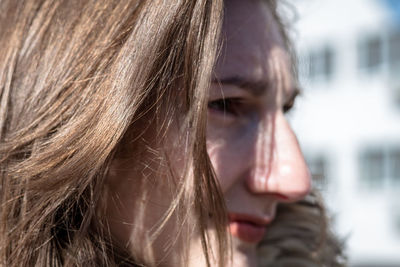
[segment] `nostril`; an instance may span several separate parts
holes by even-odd
[[[283,201],[289,201],[290,199],[291,198],[287,196],[279,193],[275,193],[277,194],[274,194],[277,199]]]
[[[275,161],[271,166],[259,166],[251,170],[245,184],[251,193],[258,194],[267,194],[275,196],[277,200],[284,202],[294,202],[303,199],[309,192],[311,188],[310,172],[305,164],[299,159],[295,161],[293,159],[285,160],[280,159],[279,161]]]

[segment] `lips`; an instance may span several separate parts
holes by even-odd
[[[266,230],[266,226],[271,223],[272,219],[268,219],[260,217],[249,215],[247,214],[229,213],[229,230],[232,235],[247,243],[259,243],[263,238],[265,234]]]

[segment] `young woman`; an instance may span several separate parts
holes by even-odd
[[[291,108],[298,92],[287,36],[277,13],[276,1],[248,0],[201,0],[177,1],[101,0],[97,1],[1,0],[0,5],[0,143],[1,200],[0,217],[0,263],[5,266],[163,266],[283,266],[303,264],[326,264],[339,267],[340,248],[326,233],[321,207],[311,195],[300,203],[310,190],[310,177],[297,141],[283,114]]]

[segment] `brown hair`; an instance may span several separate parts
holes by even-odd
[[[138,143],[145,130],[142,122],[147,119],[158,134],[156,138],[162,144],[165,138],[164,134],[179,117],[179,130],[186,147],[185,179],[177,183],[176,194],[159,228],[178,210],[185,214],[193,206],[195,210],[195,221],[199,230],[208,265],[211,242],[206,230],[211,217],[216,230],[218,243],[218,266],[225,266],[229,249],[226,234],[226,215],[223,197],[219,189],[206,151],[205,140],[207,98],[210,79],[217,53],[222,16],[222,0],[161,1],[155,0],[102,0],[94,1],[66,0],[0,0],[0,156],[1,199],[0,216],[0,264],[6,266],[83,266],[150,265],[138,255],[130,255],[115,244],[109,232],[107,222],[101,217],[104,212],[102,200],[106,176],[113,160],[122,155],[125,143]],[[276,13],[276,0],[269,3],[287,41],[286,32]],[[159,150],[157,155],[168,164],[168,158]],[[278,216],[276,225],[286,220]],[[187,220],[184,216],[177,222],[182,224]]]
[[[0,5],[0,63],[0,141],[1,183],[0,264],[8,266],[82,266],[110,266],[118,264],[121,256],[111,243],[106,224],[96,221],[105,177],[118,146],[129,129],[140,129],[140,117],[150,113],[159,131],[168,128],[170,115],[184,111],[181,132],[187,139],[187,157],[192,159],[186,168],[187,172],[193,171],[193,179],[186,179],[174,203],[188,204],[185,198],[192,193],[201,232],[203,248],[207,255],[209,241],[205,230],[209,212],[213,214],[219,242],[219,265],[223,266],[226,247],[225,212],[223,198],[217,186],[206,151],[205,140],[207,90],[216,55],[218,36],[221,27],[222,1],[201,0],[195,1],[101,1],[1,0]],[[143,264],[135,259],[129,259],[130,263]]]

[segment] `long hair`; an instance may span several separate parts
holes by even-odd
[[[148,258],[130,254],[116,244],[110,233],[107,221],[103,218],[105,206],[103,202],[107,174],[114,159],[123,156],[126,143],[137,144],[151,153],[156,153],[161,162],[168,164],[169,160],[162,150],[156,151],[140,141],[147,127],[153,128],[158,143],[163,144],[167,132],[179,122],[180,139],[175,142],[184,144],[185,158],[184,175],[176,185],[176,194],[158,227],[153,232],[155,237],[176,211],[183,214],[177,222],[183,226],[190,215],[187,211],[193,208],[195,214],[191,221],[199,230],[206,261],[210,265],[211,238],[206,231],[211,219],[217,235],[217,264],[225,267],[229,248],[226,232],[226,211],[224,201],[207,154],[205,142],[206,115],[208,88],[218,49],[223,13],[223,0],[204,0],[176,1],[146,0],[0,0],[0,216],[0,266],[91,266],[152,265]],[[278,213],[275,227],[300,227],[286,222],[293,222],[292,216],[301,216],[306,221],[313,217],[302,207],[303,203],[285,205]],[[287,230],[271,230],[279,235],[273,235],[262,244],[275,247],[288,238]],[[276,1],[268,1],[289,50],[290,44],[276,11]],[[318,234],[323,236],[326,229],[314,227],[309,236],[298,236],[303,241]],[[285,256],[285,252],[267,262],[272,266]],[[311,248],[302,258],[307,258],[314,253]],[[323,213],[318,213],[319,219],[324,219]]]
[[[218,233],[219,266],[223,266],[227,249],[225,224],[226,214],[222,195],[218,187],[206,151],[205,138],[207,97],[210,78],[216,56],[222,17],[222,0],[170,1],[101,0],[97,1],[61,0],[0,0],[0,143],[1,200],[0,215],[0,264],[7,266],[109,266],[121,264],[121,259],[131,264],[147,264],[136,259],[125,258],[123,252],[117,251],[108,233],[107,224],[97,215],[101,213],[101,198],[108,169],[125,135],[133,129],[140,129],[132,142],[140,137],[141,117],[151,118],[158,133],[168,129],[172,118],[178,114],[186,114],[181,121],[180,134],[186,137],[186,176],[179,188],[172,210],[183,205],[192,205],[196,212],[203,247],[207,260],[209,241],[206,232],[207,222],[211,213]],[[187,201],[189,194],[192,201]]]

